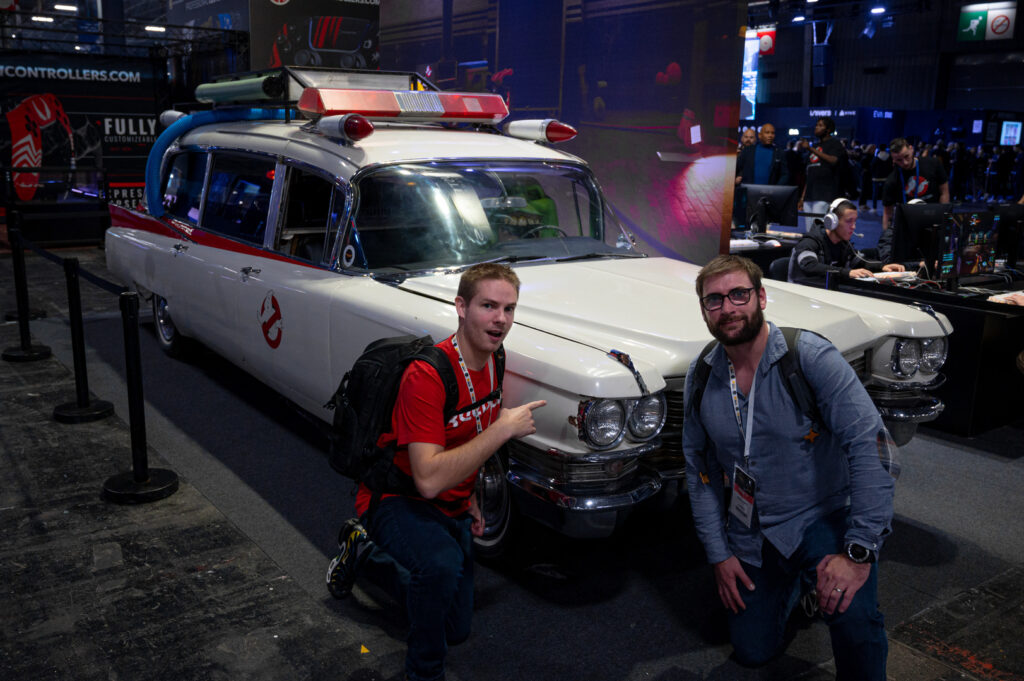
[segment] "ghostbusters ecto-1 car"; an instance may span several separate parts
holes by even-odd
[[[547,146],[576,132],[558,121],[514,121],[501,133],[496,126],[509,112],[499,95],[438,92],[414,74],[337,72],[323,69],[288,69],[200,86],[197,99],[262,100],[262,108],[221,107],[177,118],[159,138],[148,162],[145,212],[114,208],[105,246],[110,270],[152,302],[158,339],[172,355],[186,338],[195,338],[329,424],[333,416],[325,405],[364,346],[377,338],[407,334],[445,337],[458,326],[453,302],[462,269],[482,261],[510,262],[523,282],[514,326],[508,336],[505,405],[545,398],[548,406],[535,412],[537,434],[508,443],[480,472],[479,491],[488,529],[478,546],[483,552],[500,553],[520,512],[574,537],[607,536],[638,502],[680,489],[684,471],[681,449],[684,374],[709,337],[694,290],[696,265],[639,253],[633,237],[616,219],[585,161]],[[927,310],[782,283],[766,282],[770,317],[776,324],[811,329],[832,340],[861,377],[898,442],[909,440],[918,422],[936,417],[943,405],[927,392],[940,382],[949,323]]]

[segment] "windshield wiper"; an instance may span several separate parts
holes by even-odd
[[[647,257],[643,254],[637,253],[605,252],[592,252],[590,253],[554,258],[555,262],[565,262],[569,261],[602,258],[640,258]]]
[[[547,255],[520,255],[510,254],[480,261],[472,264],[495,263],[513,263],[528,262],[553,259],[552,257]]]

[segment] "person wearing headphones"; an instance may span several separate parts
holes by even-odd
[[[904,265],[897,263],[883,264],[877,261],[867,260],[853,248],[850,241],[855,231],[858,211],[848,199],[834,199],[820,226],[816,220],[808,232],[796,245],[790,259],[788,278],[790,282],[823,287],[827,276],[839,276],[846,279],[871,277],[873,272],[884,271],[905,271]]]

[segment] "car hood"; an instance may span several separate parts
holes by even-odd
[[[656,367],[663,377],[683,375],[688,366],[711,337],[702,318],[694,287],[698,266],[664,257],[517,265],[515,269],[522,282],[514,323],[607,351],[619,350]],[[832,341],[843,354],[869,347],[885,335],[920,337],[946,335],[939,324],[931,315],[910,306],[791,284],[765,280],[768,301],[765,317],[780,326],[792,326],[814,330]],[[400,287],[449,302],[455,298],[459,279],[458,273],[408,278]]]

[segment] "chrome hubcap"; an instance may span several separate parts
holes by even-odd
[[[154,306],[154,314],[158,330],[163,339],[168,342],[174,339],[176,332],[173,322],[167,308],[167,302],[165,299],[158,297]]]
[[[489,458],[478,474],[477,485],[478,502],[485,521],[484,540],[502,535],[508,516],[510,502],[504,467],[496,455]]]

